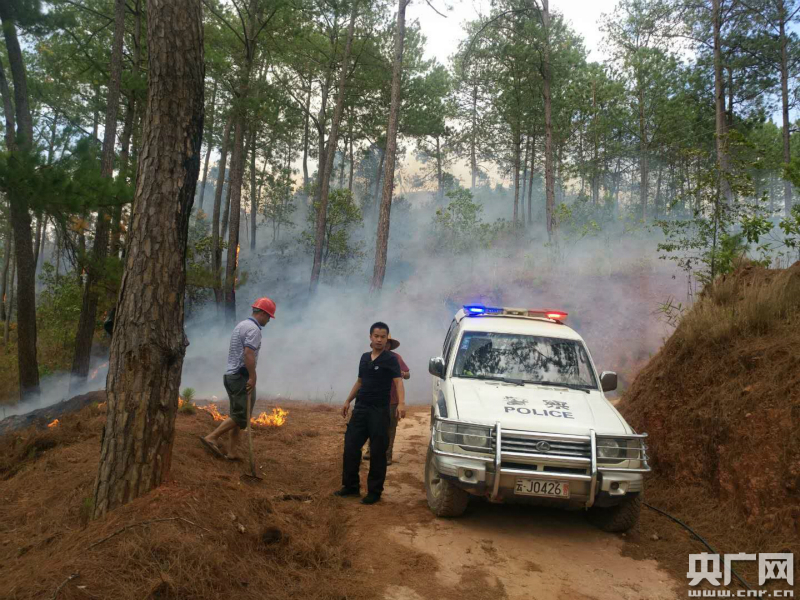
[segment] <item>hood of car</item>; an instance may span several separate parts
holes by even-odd
[[[503,429],[586,435],[593,429],[599,434],[627,434],[632,432],[622,417],[599,390],[584,391],[558,387],[529,384],[523,386],[491,381],[455,378],[451,379],[458,420],[490,425],[500,422]]]

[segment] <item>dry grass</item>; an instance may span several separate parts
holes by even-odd
[[[710,286],[661,351],[640,374],[618,408],[633,427],[650,435],[649,446],[657,476],[648,483],[647,500],[695,527],[723,552],[800,552],[800,342],[800,262],[787,270],[770,270],[748,266]],[[647,511],[639,531],[649,536],[649,528],[659,526],[659,532],[677,527],[662,517]],[[669,550],[654,557],[669,561]],[[685,543],[689,537],[681,532],[676,539]],[[681,568],[685,569],[685,553],[680,553]],[[669,544],[658,542],[657,547],[669,548]]]
[[[249,484],[239,478],[246,466],[212,459],[197,441],[197,436],[213,428],[211,417],[201,410],[195,415],[181,415],[177,420],[172,472],[164,485],[97,521],[88,521],[104,413],[94,406],[64,417],[56,428],[41,430],[30,429],[0,438],[0,467],[4,480],[0,493],[0,597],[11,599],[48,597],[72,572],[80,575],[61,589],[59,599],[113,598],[119,600],[150,598],[271,598],[355,599],[375,597],[376,589],[365,574],[353,568],[362,551],[353,545],[346,506],[318,490],[334,490],[338,466],[333,457],[341,451],[340,431],[330,428],[330,414],[300,405],[291,408],[290,422],[281,429],[260,429],[255,432],[256,451],[264,482]],[[184,518],[133,527],[90,549],[91,545],[130,524],[177,517]],[[293,450],[295,439],[312,440],[315,446],[302,454]],[[299,430],[317,432],[299,438]]]

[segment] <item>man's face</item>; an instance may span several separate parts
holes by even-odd
[[[258,311],[254,315],[256,319],[262,327],[266,325],[270,320],[271,318],[267,313],[262,311]]]
[[[370,336],[371,345],[373,349],[379,351],[383,351],[387,347],[388,337],[389,335],[386,329],[375,328]]]

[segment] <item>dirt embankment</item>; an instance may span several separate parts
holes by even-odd
[[[725,552],[800,552],[800,262],[785,270],[770,270],[748,265],[710,285],[664,346],[638,376],[618,407],[634,429],[647,432],[655,475],[647,489],[648,499],[696,526]],[[750,578],[757,578],[754,570],[749,571]]]
[[[653,561],[622,557],[623,539],[592,528],[580,513],[475,503],[463,519],[439,521],[426,506],[423,478],[429,421],[428,408],[415,408],[401,427],[383,501],[367,508],[354,499],[340,500],[329,495],[339,486],[344,422],[336,407],[282,403],[290,412],[285,426],[254,431],[258,467],[264,480],[253,485],[239,478],[247,466],[212,458],[196,439],[215,425],[207,412],[177,416],[172,472],[163,486],[96,521],[88,520],[105,413],[96,404],[60,418],[58,427],[17,431],[0,439],[0,599],[51,598],[61,583],[58,600],[198,599],[455,600],[510,599],[609,600],[646,598],[664,600],[676,599],[674,579]],[[257,412],[273,406],[260,399]]]

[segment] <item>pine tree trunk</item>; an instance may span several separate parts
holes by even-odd
[[[514,195],[513,216],[513,222],[516,226],[519,220],[520,183],[521,144],[521,136],[519,132],[515,130],[514,137],[514,149],[513,172]]]
[[[147,0],[148,77],[148,99],[139,164],[138,185],[129,229],[125,266],[117,308],[107,380],[107,416],[102,440],[100,461],[94,493],[94,517],[99,517],[160,485],[170,469],[175,420],[185,347],[183,341],[185,266],[188,226],[200,165],[204,103],[203,21],[200,0],[183,0],[180,4],[166,0]]]
[[[359,3],[355,0],[352,6],[346,44],[339,76],[339,83],[334,111],[325,155],[325,159],[321,174],[321,186],[319,196],[319,204],[317,208],[315,234],[315,247],[310,286],[313,292],[318,283],[322,266],[322,255],[325,232],[330,183],[330,177],[333,167],[333,162],[337,147],[338,133],[343,113],[349,62],[353,41],[355,24]]]
[[[77,333],[70,382],[70,389],[76,389],[84,383],[89,373],[92,344],[96,325],[97,307],[99,296],[96,285],[104,277],[105,263],[108,253],[110,215],[103,209],[98,211],[91,261],[87,261],[87,275]],[[115,21],[111,55],[110,77],[108,87],[101,165],[101,176],[108,179],[113,177],[117,120],[122,68],[122,56],[125,27],[126,0],[115,0]]]
[[[353,190],[354,170],[354,153],[353,130],[352,112],[349,127],[350,129],[348,138],[349,140],[349,166],[348,185],[348,189],[352,194]]]
[[[527,189],[528,166],[528,162],[530,150],[530,137],[525,135],[525,141],[526,139],[524,158],[522,162],[523,173],[522,174],[522,190],[520,198],[521,212],[521,222],[524,227],[526,222],[525,211],[525,201]]]
[[[222,198],[227,165],[227,158],[233,114],[228,117],[223,133],[220,159],[218,165],[218,171],[212,217],[212,264],[215,298],[217,306],[222,306],[221,261],[222,254],[220,228],[220,218]],[[229,210],[227,202],[225,211]]]
[[[256,218],[258,211],[257,183],[256,160],[256,145],[257,132],[254,127],[251,139],[250,174],[250,247],[251,253],[255,252],[256,246],[256,231],[257,225]]]
[[[376,250],[375,262],[371,290],[376,291],[381,290],[384,281],[386,270],[390,224],[390,215],[393,191],[400,103],[400,89],[402,74],[405,33],[406,26],[405,22],[406,8],[411,0],[398,0],[397,26],[395,31],[393,67],[391,90],[390,112],[387,130],[387,137],[385,157],[383,191],[381,202],[377,231]]]
[[[532,214],[532,191],[534,179],[535,160],[536,150],[536,134],[534,129],[531,142],[531,151],[530,166],[527,197],[528,207],[528,224],[532,225],[533,221]]]
[[[375,189],[374,190],[373,196],[375,200],[375,210],[379,209],[380,203],[380,184],[382,180],[383,171],[384,167],[384,163],[386,155],[385,150],[376,145],[380,154],[380,157],[378,167],[376,173]]]
[[[648,184],[648,152],[647,133],[645,115],[643,82],[640,81],[638,98],[639,104],[639,125],[640,147],[640,195],[641,217],[643,222],[646,222],[647,216]]]
[[[780,5],[780,30],[779,39],[781,47],[781,65],[780,63],[781,81],[782,118],[783,132],[782,130],[783,145],[783,154],[784,164],[788,165],[791,160],[790,132],[789,107],[789,98],[788,83],[789,79],[787,50],[788,42],[786,31],[786,12],[785,1],[781,0]],[[790,215],[793,204],[792,184],[789,180],[784,180],[784,209],[786,217]]]
[[[477,126],[477,106],[478,88],[477,83],[473,84],[472,99],[472,128],[470,134],[470,158],[471,180],[471,191],[474,193],[476,185],[477,171],[477,154],[476,150]]]
[[[309,130],[310,122],[311,94],[312,93],[310,76],[307,90],[305,106],[304,128],[303,143],[303,174],[304,190],[307,191],[310,184],[310,180],[308,166],[308,160],[310,137],[310,132]]]
[[[212,96],[211,109],[211,113],[208,120],[208,124],[206,138],[207,151],[204,163],[203,174],[199,200],[199,209],[202,210],[204,203],[204,198],[206,186],[210,155],[213,149],[213,129],[215,125],[215,120],[216,98],[218,85],[215,80]]]
[[[17,315],[18,360],[20,400],[26,400],[39,395],[39,380],[37,350],[37,336],[35,284],[35,267],[32,244],[31,219],[27,200],[22,197],[9,198],[9,212],[15,243],[14,264],[16,269],[18,306]],[[29,103],[26,71],[10,3],[0,1],[0,15],[14,87],[14,114],[16,118],[16,140],[11,134],[12,143],[7,149],[13,152],[29,153],[33,148],[33,121]],[[4,106],[7,110],[11,105],[11,98],[4,98]]]
[[[542,11],[541,15],[545,38],[542,61],[543,93],[545,120],[545,174],[546,208],[546,223],[549,241],[551,241],[555,232],[555,191],[552,128],[552,108],[550,54],[550,23],[549,0],[542,0]]]
[[[37,217],[37,223],[35,233],[33,252],[34,258],[34,271],[36,271],[38,264],[38,259],[40,254],[41,248],[43,228],[43,218],[40,213]]]
[[[712,0],[712,7],[714,62],[715,119],[716,127],[716,144],[720,191],[721,196],[729,203],[733,203],[733,195],[730,185],[730,164],[727,145],[727,132],[725,116],[725,102],[722,57],[722,41],[721,37],[722,21],[721,0]]]
[[[442,162],[442,154],[440,138],[437,134],[436,139],[436,158],[437,180],[437,197],[440,202],[443,200],[444,196],[443,175]]]
[[[0,320],[6,321],[7,317],[6,312],[6,305],[5,301],[8,288],[9,276],[9,270],[11,259],[13,243],[10,221],[6,225],[4,241],[4,257],[2,271],[0,274]]]
[[[6,318],[4,324],[3,346],[8,347],[10,334],[10,324],[12,319],[14,299],[14,280],[16,273],[16,259],[12,255],[11,266],[11,281],[7,296],[3,298],[5,306],[4,309],[6,314]]]

